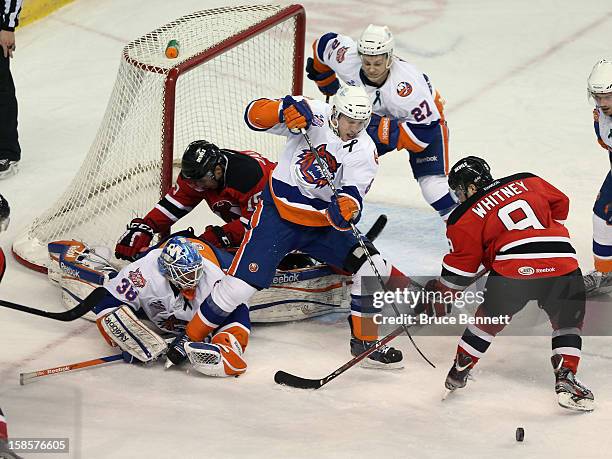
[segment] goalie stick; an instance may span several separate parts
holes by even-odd
[[[115,355],[74,363],[32,372],[20,373],[20,385],[24,385],[37,378],[86,368],[105,364],[117,361],[121,361],[123,358],[121,353]]]

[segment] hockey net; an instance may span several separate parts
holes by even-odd
[[[78,239],[92,246],[113,247],[130,220],[149,211],[172,184],[172,158],[180,158],[186,146],[193,140],[206,139],[224,148],[254,150],[275,160],[284,143],[282,138],[264,133],[251,131],[244,125],[243,112],[249,101],[262,97],[275,98],[302,92],[305,14],[301,6],[256,5],[209,9],[182,17],[130,43],[124,48],[116,81],[101,126],[85,160],[72,183],[55,205],[35,220],[13,243],[13,253],[18,260],[30,268],[45,272],[48,264],[47,243],[54,240]],[[171,59],[164,55],[169,40],[178,40],[180,48],[178,57]]]

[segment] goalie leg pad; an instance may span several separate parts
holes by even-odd
[[[166,351],[167,345],[163,338],[145,326],[134,314],[128,306],[122,306],[113,312],[105,315],[99,323],[105,335],[123,350],[143,362],[148,362],[153,360]]]
[[[244,373],[248,367],[243,357],[243,349],[241,344],[234,335],[226,331],[222,331],[214,335],[210,344],[201,342],[189,342],[185,344],[185,349],[192,365],[195,370],[205,375],[216,377],[238,376]]]

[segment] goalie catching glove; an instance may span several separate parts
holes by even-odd
[[[115,248],[115,257],[118,259],[122,259],[130,261],[134,261],[137,257],[138,254],[146,250],[149,246],[155,234],[155,230],[150,226],[148,222],[140,218],[136,218],[131,221],[126,230],[119,240]]]
[[[210,342],[194,342],[189,339],[186,334],[179,335],[170,346],[167,355],[166,368],[180,364],[188,358],[193,368],[204,375],[216,377],[239,376],[246,371],[247,365],[243,357],[244,347],[233,334],[228,331],[222,331],[215,334]]]
[[[313,115],[311,110],[306,100],[297,100],[289,95],[283,98],[282,101],[280,117],[280,121],[286,124],[286,125],[291,132],[298,135],[300,129],[308,129],[312,123]]]
[[[351,228],[350,223],[356,224],[359,220],[361,215],[361,211],[358,200],[346,194],[333,195],[326,212],[326,216],[331,225],[338,230],[343,231],[349,230]]]

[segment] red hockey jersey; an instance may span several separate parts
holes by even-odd
[[[176,184],[143,219],[157,232],[165,232],[169,230],[171,225],[186,215],[203,200],[207,203],[211,210],[226,222],[222,227],[233,246],[239,246],[245,231],[244,226],[249,220],[256,206],[260,195],[268,180],[276,164],[258,153],[251,151],[239,151],[221,150],[228,157],[228,162],[225,172],[222,189],[212,190],[196,188],[193,183],[179,175]]]
[[[541,178],[529,173],[521,173],[496,180],[465,201],[452,212],[447,222],[447,236],[451,250],[443,259],[442,282],[453,287],[463,287],[470,284],[478,273],[481,263],[485,268],[510,278],[532,278],[558,276],[574,271],[578,268],[576,253],[571,243],[569,233],[563,224],[569,214],[569,200],[566,195]]]

